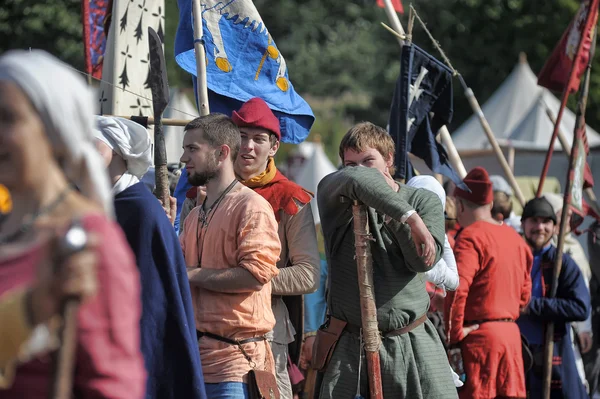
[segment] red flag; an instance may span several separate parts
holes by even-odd
[[[106,16],[111,13],[112,0],[82,0],[83,43],[84,43],[85,64],[86,72],[96,78],[101,78],[102,74],[102,65],[103,61],[107,35],[105,23]]]
[[[554,91],[561,92],[568,88],[569,93],[577,92],[581,77],[587,66],[592,40],[592,30],[596,23],[598,16],[598,0],[584,0],[581,5],[574,19],[564,33],[559,42],[546,62],[538,77],[538,85],[542,86]],[[583,34],[583,38],[580,42]]]
[[[404,11],[403,8],[402,4],[400,0],[391,0],[391,2],[396,12],[403,14]],[[385,5],[383,0],[377,0],[377,5],[381,8],[385,8]]]

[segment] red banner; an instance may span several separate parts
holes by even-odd
[[[590,49],[592,41],[592,29],[596,24],[598,16],[598,0],[584,0],[581,5],[574,19],[564,33],[559,42],[546,62],[542,70],[538,76],[538,85],[542,86],[554,91],[562,92],[567,88],[569,93],[577,92],[579,86],[581,77],[585,70],[589,59]]]

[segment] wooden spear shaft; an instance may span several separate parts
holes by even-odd
[[[366,206],[358,201],[354,201],[352,208],[353,216],[356,256],[361,312],[362,328],[367,365],[369,386],[370,399],[383,399],[383,395],[379,351],[381,344],[381,339],[378,326],[374,287],[372,255],[371,256],[370,243],[372,237],[369,232],[368,215]]]
[[[507,161],[481,108],[479,103],[476,98],[472,89],[465,82],[461,75],[458,76],[465,94],[473,111],[477,116],[500,165],[512,188],[516,198],[523,208],[526,202],[525,198]]]
[[[562,262],[566,230],[569,220],[569,211],[575,177],[575,166],[577,161],[582,131],[580,130],[585,127],[585,113],[589,91],[592,63],[595,51],[596,41],[596,27],[592,31],[593,38],[587,67],[582,84],[582,89],[580,92],[577,107],[576,121],[574,129],[573,143],[569,160],[569,166],[561,216],[557,247],[557,254],[553,270],[551,290],[548,298],[555,298],[558,290],[559,278],[562,268]],[[545,337],[544,363],[543,378],[543,399],[550,399],[551,391],[552,369],[554,349],[554,323],[550,322],[546,324]]]
[[[121,118],[135,121],[143,125],[154,125],[155,121],[154,117],[125,116],[111,115],[103,115],[109,117],[117,117]],[[161,120],[162,125],[169,126],[179,126],[184,127],[193,120],[176,119],[172,119],[166,118]]]

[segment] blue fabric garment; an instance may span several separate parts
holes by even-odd
[[[146,398],[151,399],[206,398],[195,328],[195,322],[188,279],[184,260],[179,241],[163,209],[158,201],[142,183],[137,183],[115,196],[115,208],[117,221],[122,228],[135,256],[140,273],[142,292],[141,347],[148,376]]]
[[[327,307],[326,298],[328,267],[325,259],[321,259],[321,274],[319,286],[316,292],[304,295],[304,333],[317,331],[321,325],[325,322]]]
[[[543,345],[544,341],[544,330],[543,325],[528,315],[524,315],[519,318],[519,325],[521,332],[527,339],[529,344],[534,345]],[[541,268],[543,255],[550,249],[551,245],[549,245],[540,251],[534,253],[534,259],[531,272],[532,284],[532,297],[539,298],[543,297],[543,282]]]
[[[308,103],[297,94],[289,78],[285,61],[272,39],[252,0],[200,0],[203,26],[202,37],[207,59],[207,82],[211,112],[220,112],[230,115],[232,110],[238,110],[242,103],[254,97],[259,97],[264,100],[279,119],[282,137],[282,141],[296,144],[302,142],[307,137],[315,118]],[[176,35],[175,46],[175,58],[180,67],[195,76],[197,72],[194,44],[192,0],[178,0],[179,12],[179,24]]]
[[[528,318],[541,325],[545,322],[551,321],[555,323],[554,350],[554,356],[561,358],[560,363],[552,365],[552,374],[553,388],[551,392],[551,399],[579,399],[588,398],[577,371],[570,336],[570,322],[584,321],[590,313],[590,296],[578,266],[568,254],[564,254],[556,298],[532,297],[528,307]],[[541,256],[541,271],[546,285],[552,280],[553,267],[557,254],[556,248],[552,246]],[[533,399],[542,399],[542,393],[539,389],[541,385],[539,381],[542,377],[539,367],[534,367],[527,375],[529,395]],[[531,345],[532,352],[536,355],[543,356],[543,344],[541,345]],[[520,328],[523,322],[523,316],[516,321]],[[550,287],[545,287],[547,293]]]
[[[180,227],[180,216],[182,207],[185,200],[187,191],[193,187],[188,181],[188,175],[187,170],[184,166],[181,171],[181,174],[173,194],[176,199],[177,203],[176,217],[174,225],[175,230],[179,235]]]
[[[244,383],[234,382],[224,382],[222,383],[206,383],[205,386],[207,394],[207,399],[245,399],[250,398],[248,390],[248,385]]]

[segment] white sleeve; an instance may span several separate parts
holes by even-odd
[[[454,256],[453,251],[448,240],[447,236],[445,236],[443,258],[447,266],[445,282],[444,283],[447,290],[453,291],[457,289],[459,285],[459,278],[456,261]]]
[[[442,257],[431,270],[425,273],[426,277],[426,280],[441,288],[453,291],[457,289],[459,280],[456,263],[453,253],[447,238],[445,237],[444,249]]]

